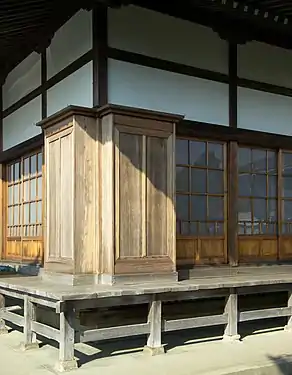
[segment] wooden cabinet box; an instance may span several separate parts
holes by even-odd
[[[96,142],[97,130],[96,111],[80,107],[69,107],[42,121],[39,125],[43,128],[45,139],[45,176],[46,184],[45,225],[45,253],[44,276],[51,277],[55,281],[63,281],[67,283],[79,283],[83,278],[85,283],[94,281],[96,276],[98,245],[98,233],[96,221],[96,207],[98,200],[98,193],[96,189],[97,171],[97,153],[98,143]]]
[[[148,111],[110,105],[99,109],[98,113],[100,125],[101,161],[100,189],[101,195],[100,213],[101,227],[101,239],[100,283],[114,283],[118,281],[139,280],[144,281],[158,278],[177,279],[176,267],[175,216],[175,125],[182,117]]]

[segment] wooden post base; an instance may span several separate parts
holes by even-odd
[[[39,349],[39,344],[36,342],[30,343],[26,343],[22,342],[20,345],[20,349],[21,351],[25,351]]]
[[[153,356],[164,354],[165,354],[165,347],[163,346],[157,347],[153,347],[145,346],[143,350],[144,353],[148,355]]]
[[[62,373],[62,372],[66,372],[71,371],[78,368],[78,365],[77,360],[73,359],[74,360],[62,361],[58,361],[55,366],[55,370]]]
[[[5,325],[5,323],[3,320],[3,324],[0,320],[0,335],[8,334],[9,332]]]
[[[241,336],[237,334],[238,335],[229,336],[231,335],[224,334],[223,339],[224,342],[240,342]]]

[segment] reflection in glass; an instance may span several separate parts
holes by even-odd
[[[219,197],[213,197],[209,196],[208,199],[208,219],[211,221],[223,221],[224,217],[224,202],[223,198]]]
[[[24,225],[28,225],[30,221],[29,220],[29,204],[24,204],[23,207],[23,221]]]
[[[292,177],[286,177],[288,176],[284,177],[283,178],[283,187],[282,196],[286,198],[292,198]]]
[[[251,161],[252,163],[251,156],[251,149],[247,148],[241,148],[241,146],[238,150],[238,168],[240,172],[250,172],[251,170]]]
[[[191,221],[205,221],[207,216],[207,201],[206,197],[202,196],[191,196]]]
[[[30,181],[30,200],[35,200],[37,196],[36,185],[37,180],[35,178],[31,180]]]
[[[185,167],[176,167],[176,188],[178,192],[188,192],[189,186],[189,168]]]
[[[200,169],[192,168],[191,171],[191,192],[194,193],[201,193],[206,194],[207,172],[205,169]]]
[[[252,175],[248,174],[241,174],[240,173],[238,182],[239,196],[245,197],[250,196],[251,196],[252,188]]]
[[[20,220],[19,215],[19,206],[14,206],[14,211],[13,216],[14,214],[13,220],[13,224],[15,225],[19,225],[20,223],[19,218]]]
[[[284,200],[283,203],[283,213],[284,221],[291,221],[292,219],[292,201],[286,200]]]
[[[32,175],[36,174],[37,170],[37,155],[32,155],[31,158],[31,167],[30,171]]]
[[[266,173],[267,169],[267,161],[266,152],[265,150],[257,149],[252,149],[252,169],[255,173],[256,172]]]
[[[29,164],[29,158],[25,158],[24,161],[24,177],[28,177],[29,175],[30,170],[29,166],[30,162]]]
[[[270,197],[277,197],[277,177],[275,176],[269,176],[268,179],[268,194],[266,194]]]
[[[208,167],[211,168],[219,169],[223,169],[223,146],[222,144],[214,143],[208,143]]]
[[[267,195],[267,188],[266,183],[267,185],[267,179],[266,175],[257,174],[253,174],[252,176],[251,174],[251,195],[255,197],[266,197]]]
[[[288,169],[289,170],[290,168],[290,173],[292,173],[292,153],[289,153],[285,152],[282,154],[283,158],[283,165],[284,169]]]
[[[189,217],[189,211],[188,196],[182,195],[178,195],[177,193],[176,198],[176,209],[177,219],[180,220],[185,220],[187,221]]]
[[[206,166],[207,162],[206,157],[206,144],[205,142],[195,141],[190,141],[190,164],[196,166]]]
[[[267,154],[268,168],[268,173],[271,174],[277,174],[277,153],[269,150]]]
[[[18,161],[16,164],[15,162],[14,169],[14,181],[18,181],[20,178],[20,164]]]
[[[222,171],[209,170],[208,173],[208,193],[213,194],[221,194],[221,196],[224,192],[224,172]]]
[[[42,177],[38,177],[37,182],[38,180],[37,186],[38,184],[37,191],[37,195],[39,199],[42,199]]]
[[[176,164],[179,165],[187,165],[189,164],[188,159],[188,142],[187,140],[177,139],[176,142]]]

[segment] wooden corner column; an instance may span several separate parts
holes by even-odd
[[[183,118],[177,116],[123,107],[109,105],[98,109],[101,150],[101,176],[100,180],[101,202],[100,208],[101,236],[99,282],[104,283],[111,283],[133,281],[145,281],[159,279],[177,280],[176,264],[175,211],[175,124]]]
[[[96,216],[98,197],[98,191],[96,185],[98,169],[97,158],[97,129],[96,110],[79,107],[67,107],[67,108],[46,119],[39,123],[44,132],[45,142],[45,167],[46,192],[45,205],[45,262],[42,276],[55,282],[62,282],[70,284],[85,283],[91,283],[95,282],[98,257],[98,232],[96,220]]]

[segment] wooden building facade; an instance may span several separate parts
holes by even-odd
[[[144,273],[161,260],[161,270],[168,268],[165,256],[172,260],[170,268],[229,264],[233,266],[251,264],[284,263],[292,260],[292,148],[291,135],[292,95],[291,50],[289,17],[261,2],[214,1],[194,2],[195,16],[180,6],[156,5],[150,1],[134,1],[129,4],[114,2],[89,2],[86,10],[76,3],[43,39],[33,43],[2,67],[1,116],[1,221],[2,261],[45,263],[44,247],[62,248],[54,259],[72,258],[69,248],[93,247],[88,259],[80,259],[88,273],[95,273],[89,266],[97,262],[99,245],[105,249],[113,248],[117,260],[120,247],[126,249],[121,261],[114,263],[118,273],[133,273],[136,258],[146,258]],[[101,151],[87,140],[87,135],[104,146],[108,136],[119,150],[119,159],[110,148]],[[68,245],[66,230],[84,236]],[[68,124],[72,124],[72,140],[64,137]],[[78,210],[77,199],[89,208],[85,213]],[[81,215],[92,229],[81,229]],[[88,186],[81,186],[82,172],[86,175]],[[60,138],[51,130],[57,126],[61,129]],[[83,196],[81,190],[87,188],[91,198]],[[47,218],[48,204],[54,216]],[[60,222],[67,223],[61,230]]]

